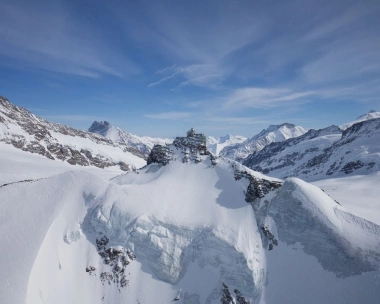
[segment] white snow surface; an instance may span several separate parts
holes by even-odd
[[[222,281],[227,284],[233,297],[235,287],[252,303],[376,303],[380,296],[379,248],[380,227],[355,215],[314,186],[295,178],[286,180],[283,186],[251,204],[246,204],[244,192],[249,184],[247,179],[234,180],[234,170],[244,170],[258,179],[277,181],[223,158],[214,167],[207,156],[201,156],[201,163],[182,163],[181,151],[174,151],[177,159],[164,166],[154,163],[135,172],[119,175],[108,181],[116,172],[105,172],[97,168],[81,167],[87,171],[73,171],[61,173],[67,169],[80,167],[46,159],[41,156],[23,152],[7,145],[10,149],[2,149],[0,172],[3,181],[15,181],[17,175],[25,177],[46,177],[41,180],[11,184],[0,188],[0,255],[1,303],[90,303],[169,303],[179,296],[179,303],[220,303]],[[127,287],[119,289],[116,284],[100,281],[100,274],[110,270],[110,265],[105,264],[96,249],[95,238],[105,235],[109,238],[109,247],[131,249],[138,256],[126,267]],[[266,226],[280,243],[268,252],[268,240],[261,232],[261,225]],[[84,270],[89,265],[97,268],[90,274]],[[7,161],[16,167],[12,176],[12,166],[4,166]]]
[[[343,130],[345,130],[350,127],[356,123],[364,121],[373,119],[380,118],[380,112],[374,111],[376,110],[372,110],[367,113],[360,116],[355,120],[341,125],[339,127]]]
[[[243,142],[228,146],[221,150],[219,154],[225,157],[240,161],[244,159],[251,154],[256,151],[260,151],[266,146],[273,142],[280,142],[290,138],[298,137],[306,133],[309,130],[299,126],[291,124],[285,123],[281,125],[272,125],[267,128],[263,130],[258,134],[251,138],[250,138]]]
[[[380,225],[380,172],[376,172],[368,175],[359,175],[339,178],[325,179],[313,182],[313,184],[321,188],[335,200],[340,204],[350,210],[355,214],[361,217],[369,220],[379,225]]]
[[[206,140],[207,148],[210,152],[214,154],[219,155],[220,151],[227,147],[238,144],[242,143],[248,139],[245,136],[227,134],[227,135],[218,138],[211,136],[207,136]]]
[[[0,97],[0,144],[5,143],[15,145],[20,145],[20,149],[28,150],[33,150],[33,147],[39,147],[43,152],[34,151],[33,153],[38,153],[47,155],[50,154],[48,147],[52,145],[73,149],[79,153],[83,150],[89,151],[92,155],[108,162],[114,162],[115,164],[122,162],[138,168],[146,164],[144,159],[126,151],[126,146],[104,138],[98,135],[83,131],[78,130],[59,124],[49,122],[31,113],[25,109],[12,105],[7,99]],[[62,162],[57,157],[56,162]]]
[[[101,127],[97,130],[91,131],[117,142],[119,142],[136,149],[140,151],[147,156],[155,144],[163,145],[168,144],[173,142],[173,139],[165,138],[158,138],[146,136],[139,136],[132,134],[112,125],[104,121],[99,122],[94,122],[93,126],[89,130],[96,124]]]

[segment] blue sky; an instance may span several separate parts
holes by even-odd
[[[46,119],[86,130],[94,120],[105,120],[129,132],[140,135],[171,136],[182,134],[191,127],[210,135],[220,136],[228,133],[252,136],[269,125],[287,122],[310,128],[320,128],[349,121],[372,109],[380,111],[380,0],[351,1],[311,1],[307,0],[287,1],[237,1],[231,0],[193,1],[61,0],[34,1],[0,0],[0,95]]]

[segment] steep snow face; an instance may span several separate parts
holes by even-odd
[[[207,137],[207,148],[210,152],[214,154],[219,155],[220,151],[227,147],[238,144],[242,143],[247,140],[247,138],[243,136],[237,135],[233,135],[229,134],[218,138],[210,136]]]
[[[270,125],[267,129],[263,130],[258,134],[242,143],[237,144],[225,147],[220,153],[222,156],[239,161],[241,161],[256,151],[260,151],[266,146],[273,142],[280,142],[290,138],[294,138],[305,134],[308,130],[302,127],[287,123],[280,125]]]
[[[331,126],[324,129],[316,130],[310,130],[305,134],[296,138],[289,139],[282,142],[272,143],[263,149],[252,154],[244,160],[243,164],[253,169],[270,175],[284,178],[291,176],[300,176],[304,178],[311,176],[314,172],[310,169],[305,168],[307,163],[312,159],[324,152],[325,149],[331,147],[333,144],[341,139],[342,130],[336,126]]]
[[[380,118],[380,112],[374,111],[376,110],[372,110],[367,113],[360,116],[355,120],[344,124],[339,127],[343,130],[344,130],[359,122],[360,122],[373,119]]]
[[[359,175],[326,179],[313,182],[314,185],[316,185],[322,189],[340,204],[350,210],[355,214],[361,217],[370,220],[380,226],[380,188],[378,187],[380,179],[380,172],[376,172],[368,175]]]
[[[112,140],[112,141],[121,143],[133,149],[140,151],[146,159],[154,145],[158,144],[163,145],[167,143],[171,143],[173,139],[148,137],[146,136],[140,137],[124,131],[117,127],[111,125],[109,122],[105,121],[98,122],[94,121],[88,131],[94,133],[96,133],[105,137]]]
[[[11,104],[7,99],[0,97],[0,141],[12,145],[16,148],[28,152],[39,154],[53,160],[66,161],[71,165],[90,166],[95,166],[101,168],[112,166],[117,166],[126,171],[131,170],[136,167],[141,167],[145,163],[140,152],[123,144],[117,143],[98,135],[91,133],[74,129],[60,124],[51,123],[31,113],[25,109]]]

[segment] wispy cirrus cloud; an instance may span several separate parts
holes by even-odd
[[[103,31],[95,29],[93,24],[87,24],[73,14],[64,1],[37,1],[32,5],[26,5],[13,1],[2,1],[0,5],[0,39],[2,43],[0,50],[0,55],[9,60],[3,60],[2,65],[21,68],[37,69],[91,78],[98,78],[104,75],[123,77],[141,72],[139,67],[127,58],[123,49],[118,49],[117,45],[109,46]]]
[[[76,114],[72,115],[49,115],[43,116],[44,118],[50,121],[65,122],[92,122],[96,120],[101,121],[99,120],[104,120],[101,117],[93,115],[79,115]]]
[[[225,99],[223,106],[226,108],[269,108],[274,107],[280,105],[296,103],[308,103],[308,97],[317,94],[312,91],[301,91],[299,92],[284,88],[264,88],[248,87],[246,88],[240,88],[232,91]]]
[[[188,112],[178,112],[172,111],[174,112],[165,112],[154,114],[145,114],[144,117],[149,118],[155,119],[170,120],[178,120],[182,119],[189,118],[192,116],[192,113]]]
[[[218,66],[209,64],[192,64],[194,65],[182,66],[173,66],[167,67],[157,73],[162,76],[159,80],[149,84],[148,87],[153,87],[164,83],[172,79],[175,79],[175,86],[184,87],[182,86],[192,85],[204,87],[213,87],[223,79],[224,74]]]

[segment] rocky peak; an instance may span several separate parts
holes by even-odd
[[[103,136],[106,136],[109,129],[112,127],[110,123],[106,121],[102,121],[98,122],[99,121],[94,121],[91,126],[88,130],[90,132],[99,134]]]
[[[207,150],[206,143],[206,136],[202,133],[196,133],[193,128],[187,132],[187,136],[183,137],[176,137],[173,142],[173,144],[167,145],[155,145],[152,150],[148,157],[147,164],[154,163],[159,163],[165,165],[170,161],[174,159],[180,159],[184,162],[193,162],[197,163],[202,161],[202,157],[207,156],[211,159],[211,163],[215,166],[217,157]]]
[[[2,96],[0,96],[0,104],[5,107],[8,107],[10,103],[9,102],[7,99]]]

